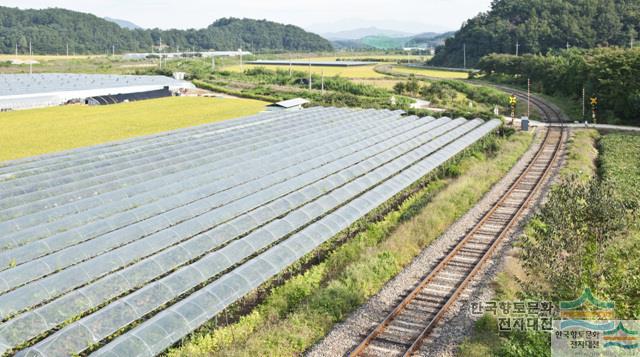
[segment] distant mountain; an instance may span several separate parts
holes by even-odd
[[[25,53],[28,49],[28,42],[32,41],[34,53],[47,54],[63,53],[68,43],[71,51],[79,54],[104,53],[114,46],[117,52],[150,51],[151,47],[159,44],[160,40],[172,50],[176,48],[193,48],[197,50],[236,50],[240,48],[252,51],[289,51],[316,52],[333,50],[331,43],[318,35],[311,33],[292,25],[285,25],[265,20],[260,20],[229,18],[219,19],[205,29],[176,30],[144,29],[130,30],[94,15],[57,8],[41,10],[24,10],[0,6],[0,53],[12,53],[17,43],[19,52]]]
[[[405,32],[385,29],[380,29],[376,27],[368,27],[366,28],[361,28],[350,30],[328,33],[320,34],[325,38],[332,40],[356,40],[361,39],[365,37],[376,36],[381,36],[394,38],[401,37],[407,37],[413,35]]]
[[[416,20],[412,21],[409,16],[401,20],[396,20],[389,18],[367,18],[367,19],[355,17],[347,18],[343,18],[336,16],[337,19],[332,21],[316,23],[306,26],[305,29],[312,32],[320,34],[328,34],[349,31],[355,29],[366,29],[370,28],[385,29],[390,29],[394,32],[400,32],[405,37],[423,32],[431,32],[442,33],[448,31],[454,30],[454,28],[435,24],[434,21],[438,23],[438,19],[428,18],[421,16],[414,16]],[[355,38],[356,39],[368,36],[387,35],[383,33],[366,33]],[[392,34],[391,37],[397,37]],[[422,19],[426,20],[423,23]]]
[[[449,32],[441,33],[436,33],[430,32],[417,35],[412,37],[405,45],[407,47],[422,47],[426,46],[435,48],[444,44],[447,39],[453,37],[455,34],[454,30]]]
[[[415,48],[434,48],[443,44],[447,38],[453,36],[454,32],[438,33],[429,32],[420,34],[413,36],[400,37],[380,36],[368,36],[355,40],[343,40],[333,41],[334,47],[341,49],[351,49],[356,50],[371,49],[369,50],[378,49],[382,50],[399,49],[410,47]]]
[[[110,22],[112,22],[118,25],[122,28],[132,30],[138,29],[142,29],[143,28],[129,21],[118,19],[111,18],[107,17],[104,17],[104,19]]]

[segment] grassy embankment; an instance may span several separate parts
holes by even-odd
[[[640,136],[624,134],[611,134],[600,136],[595,130],[578,130],[573,133],[565,166],[560,174],[560,180],[554,187],[545,206],[531,219],[518,243],[523,250],[517,250],[508,258],[505,271],[497,275],[495,283],[497,300],[529,299],[534,300],[542,299],[554,301],[575,299],[588,286],[598,298],[616,302],[615,314],[620,319],[638,319],[640,315],[640,258],[637,253],[640,248],[640,233],[638,209],[640,197]],[[484,316],[476,325],[473,337],[460,346],[460,356],[508,356],[534,354],[544,356],[550,356],[549,333],[526,331],[499,334],[494,317]]]
[[[212,326],[195,334],[182,345],[169,351],[170,356],[218,355],[233,356],[259,355],[263,356],[296,355],[305,351],[327,334],[336,323],[343,320],[353,311],[381,289],[385,283],[398,273],[425,247],[438,237],[454,222],[471,208],[515,163],[530,145],[532,138],[530,134],[519,133],[490,145],[492,154],[476,151],[448,169],[450,176],[432,181],[376,223],[371,223],[359,234],[331,252],[325,260],[309,269],[303,274],[295,276],[270,292],[263,302],[236,323],[223,327]]]
[[[254,100],[193,97],[174,97],[104,106],[93,106],[75,105],[0,113],[0,125],[3,129],[0,133],[0,161],[10,160],[88,146],[140,136],[153,134],[193,126],[221,121],[254,114],[264,110],[266,103]]]

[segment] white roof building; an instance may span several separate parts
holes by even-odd
[[[170,77],[160,76],[103,75],[99,74],[6,74],[0,76],[0,110],[16,110],[61,105],[71,100],[83,100],[90,97],[134,93],[158,90],[168,87],[172,91],[195,87],[192,83],[175,79]]]
[[[302,98],[295,98],[293,99],[287,100],[275,103],[268,106],[268,110],[298,110],[303,109],[303,105],[310,103],[310,101]]]

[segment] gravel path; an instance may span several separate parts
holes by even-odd
[[[525,168],[540,147],[544,132],[538,132],[532,146],[501,181],[496,184],[471,210],[455,223],[440,237],[430,245],[399,274],[385,285],[381,291],[357,310],[344,322],[336,325],[330,333],[307,353],[308,356],[336,356],[345,355],[355,347],[369,331],[373,329],[395,306],[439,261],[480,219],[484,213],[491,208]],[[519,234],[522,229],[518,228],[497,248],[495,258],[488,262],[470,284],[457,302],[445,316],[431,338],[425,342],[430,346],[421,352],[429,356],[452,356],[456,346],[471,334],[474,322],[467,305],[468,296],[474,296],[474,301],[486,301],[492,298],[492,289],[488,288],[496,273],[500,271],[513,241]],[[537,207],[547,192],[549,184],[564,161],[562,152],[562,158],[531,207]],[[530,208],[527,216],[533,212]]]

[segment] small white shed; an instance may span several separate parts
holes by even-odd
[[[296,98],[287,100],[272,104],[267,107],[267,111],[285,110],[290,111],[303,109],[303,105],[310,103],[310,101],[302,98]]]

